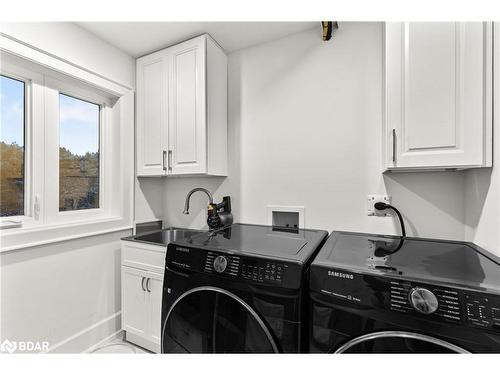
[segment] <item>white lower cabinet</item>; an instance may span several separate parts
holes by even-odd
[[[143,337],[147,335],[148,328],[147,325],[148,321],[147,312],[148,308],[147,295],[144,288],[144,280],[147,276],[147,272],[142,270],[137,269],[130,267],[122,266],[122,328],[127,332]]]
[[[148,283],[149,302],[148,300],[149,310],[150,334],[151,340],[157,343],[159,349],[161,341],[161,316],[162,302],[163,280],[163,275],[152,273],[150,272],[148,275],[149,285]]]
[[[122,265],[121,269],[122,287],[122,328],[126,333],[127,340],[156,353],[160,353],[161,333],[161,312],[163,285],[163,275],[159,270],[164,268],[164,259],[166,252],[166,248],[160,246],[144,245],[124,241],[122,245]],[[136,268],[137,264],[142,268]]]

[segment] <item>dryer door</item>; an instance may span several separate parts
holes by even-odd
[[[180,296],[172,305],[166,316],[162,333],[162,353],[271,353],[278,352],[277,346],[268,328],[256,312],[240,298],[234,294],[223,289],[208,286],[191,289]]]
[[[455,345],[437,338],[417,333],[402,331],[383,331],[363,335],[349,341],[337,349],[334,353],[469,353],[469,352]]]

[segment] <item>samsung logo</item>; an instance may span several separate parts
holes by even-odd
[[[349,273],[344,273],[336,271],[328,271],[328,275],[334,277],[342,278],[347,279],[354,279],[354,275]]]
[[[176,250],[182,252],[189,253],[190,251],[190,249],[181,247],[177,247]]]

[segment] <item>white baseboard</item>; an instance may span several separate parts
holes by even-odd
[[[58,343],[49,347],[47,353],[82,353],[91,351],[94,348],[101,343],[109,339],[118,334],[121,330],[121,311],[120,311],[96,323]]]

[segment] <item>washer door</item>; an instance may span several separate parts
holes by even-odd
[[[162,353],[274,353],[278,352],[277,346],[269,330],[257,313],[239,297],[225,290],[214,287],[198,287],[190,290],[181,295],[173,304],[167,314],[162,334]]]
[[[399,331],[382,331],[363,335],[349,341],[336,350],[335,353],[469,353],[469,352],[453,344],[430,336],[411,332]]]

